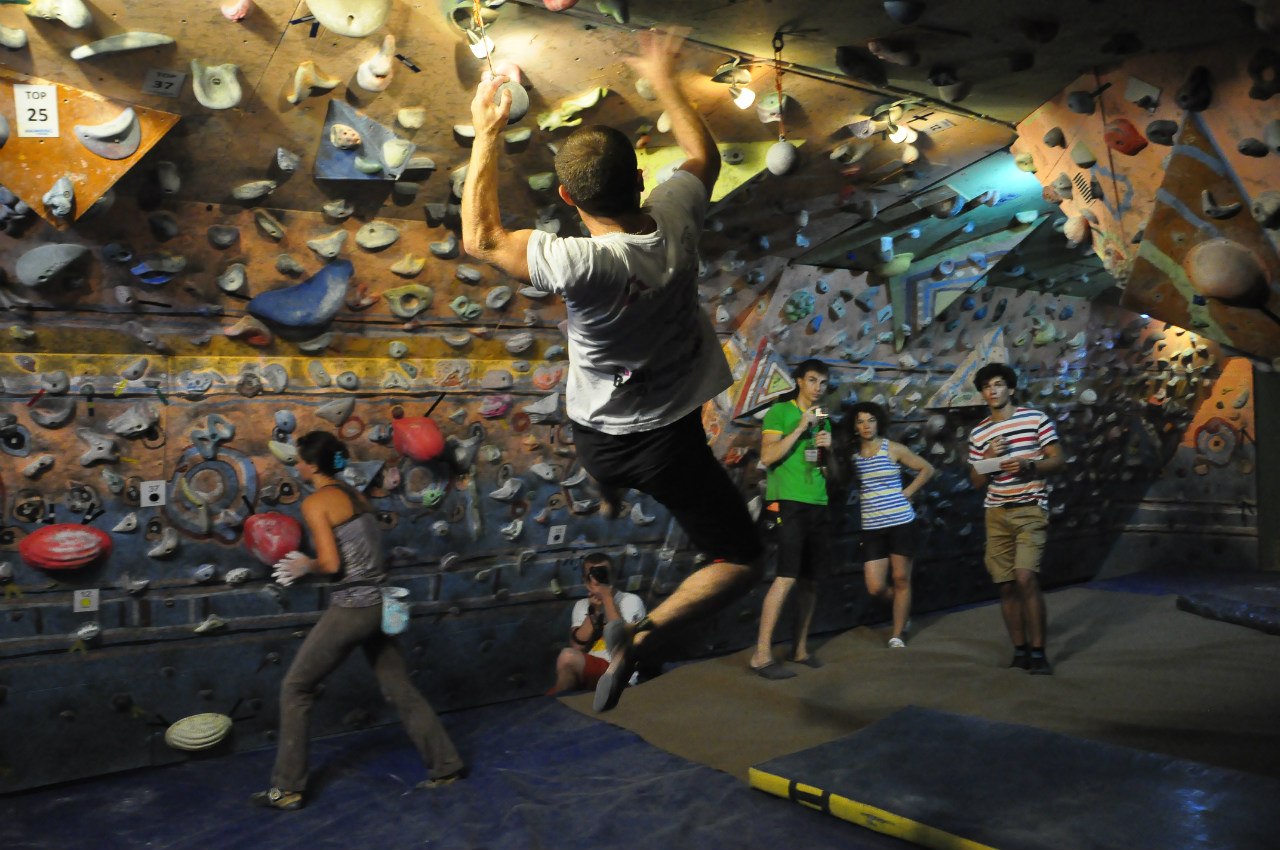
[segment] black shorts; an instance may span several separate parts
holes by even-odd
[[[863,562],[868,562],[886,559],[892,554],[913,558],[916,552],[917,538],[917,523],[913,520],[899,525],[861,532],[860,552]]]
[[[776,532],[778,547],[776,576],[780,577],[812,579],[824,576],[828,571],[831,549],[830,514],[828,505],[816,505],[779,499]]]
[[[574,422],[573,431],[579,459],[590,474],[603,485],[619,489],[633,489],[650,496],[669,510],[697,550],[714,559],[747,564],[758,558],[762,550],[759,536],[742,496],[709,447],[701,420],[701,409],[697,409],[676,422],[653,430],[612,436]]]

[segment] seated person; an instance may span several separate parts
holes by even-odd
[[[620,620],[635,624],[646,616],[646,608],[638,595],[613,589],[612,561],[605,553],[592,553],[583,560],[583,579],[589,595],[577,601],[572,611],[570,640],[572,645],[562,650],[556,663],[556,681],[548,695],[576,689],[594,689],[611,660],[603,638],[605,623]]]

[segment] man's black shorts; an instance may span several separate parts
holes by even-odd
[[[603,485],[619,489],[633,489],[651,496],[669,510],[699,552],[712,558],[737,563],[751,563],[761,554],[762,545],[742,496],[707,443],[701,420],[700,408],[679,420],[657,429],[622,435],[609,435],[574,422],[573,431],[579,459],[590,474]]]
[[[778,547],[776,576],[780,577],[814,579],[825,575],[829,568],[831,554],[829,507],[779,499],[777,503],[779,509],[776,536]]]

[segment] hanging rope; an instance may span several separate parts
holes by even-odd
[[[782,86],[782,76],[784,72],[781,59],[784,43],[781,32],[775,32],[772,42],[774,54],[775,87],[778,106],[779,124],[779,140],[784,141],[786,137],[785,123],[783,115],[784,96]]]
[[[489,71],[491,76],[496,76],[494,70],[490,52],[485,32],[485,26],[482,13],[481,0],[472,0],[472,18],[473,28],[479,32],[480,42],[483,46],[485,51],[485,58],[488,64]]]

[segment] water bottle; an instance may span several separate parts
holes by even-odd
[[[816,439],[817,434],[821,432],[829,417],[828,411],[822,407],[814,407],[813,410],[815,419],[811,427],[811,436]],[[824,477],[827,475],[826,452],[825,448],[815,446],[815,462]]]

